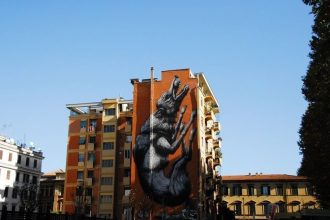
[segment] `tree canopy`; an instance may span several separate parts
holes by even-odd
[[[329,40],[330,32],[330,0],[303,0],[304,3],[311,6],[314,17],[313,34],[310,43],[311,51],[309,55],[310,61],[306,75],[303,79],[303,86],[302,91],[308,103],[308,107],[302,118],[301,127],[299,132],[300,136],[299,147],[303,156],[301,166],[298,171],[298,175],[304,175],[308,177],[314,187],[317,198],[323,208],[330,209],[330,189],[329,185],[330,181],[330,44]]]

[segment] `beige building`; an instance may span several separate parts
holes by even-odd
[[[275,204],[274,208],[273,208],[276,213],[291,213],[299,211],[303,209],[313,209],[319,207],[315,198],[313,195],[313,191],[306,177],[281,174],[274,174],[270,175],[258,174],[254,175],[248,174],[250,175],[226,176],[222,176],[222,186],[223,204],[235,212],[236,219],[266,219],[267,213],[269,213],[271,208],[271,204]]]
[[[40,194],[41,198],[40,201],[39,212],[44,213],[49,213],[47,212],[55,213],[59,213],[63,212],[63,201],[64,189],[65,171],[61,169],[60,169],[53,172],[46,173],[41,176],[40,185]]]

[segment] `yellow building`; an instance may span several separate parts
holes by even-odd
[[[254,175],[248,174],[250,175],[224,176],[222,178],[222,191],[223,199],[222,203],[235,212],[236,219],[266,219],[267,213],[269,210],[270,204],[275,204],[276,212],[279,213],[291,213],[300,211],[303,209],[311,209],[318,208],[319,206],[313,194],[311,186],[306,177],[281,174],[274,174],[268,175],[258,174]]]
[[[46,173],[41,176],[40,185],[40,191],[41,201],[39,205],[39,212],[42,213],[49,213],[47,212],[59,213],[63,212],[63,201],[64,189],[65,171],[61,169],[60,169],[53,172]]]

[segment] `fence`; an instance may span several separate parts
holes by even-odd
[[[19,212],[7,211],[3,210],[1,211],[0,212],[0,220],[110,220],[109,218],[105,218],[89,217],[81,215],[77,215],[73,214],[72,215],[68,214],[63,214],[43,213],[35,213]]]

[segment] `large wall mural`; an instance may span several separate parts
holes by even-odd
[[[168,91],[164,92],[160,97],[156,104],[156,109],[144,123],[141,128],[140,132],[136,137],[135,145],[133,149],[134,159],[136,165],[140,183],[144,192],[152,200],[164,206],[174,207],[188,202],[191,191],[191,183],[187,172],[186,167],[192,157],[193,140],[195,136],[196,130],[193,126],[197,114],[196,110],[192,111],[188,122],[183,122],[183,117],[188,106],[181,106],[182,101],[186,96],[190,89],[187,84],[179,91],[181,82],[178,76],[175,76]],[[179,149],[181,152],[180,156],[172,163],[169,162],[168,155],[176,153]],[[190,136],[187,144],[185,140],[186,136]],[[169,169],[169,173],[164,171]]]

